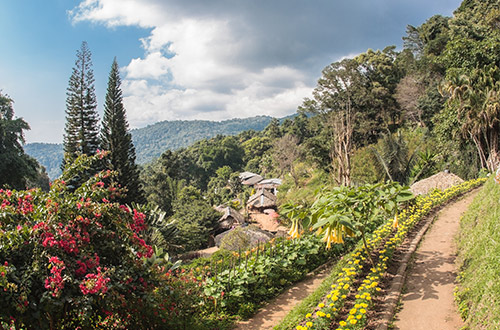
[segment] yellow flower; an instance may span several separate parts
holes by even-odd
[[[354,314],[356,314],[357,310],[356,308],[352,308],[349,313],[353,315]]]
[[[360,315],[359,313],[356,317],[357,319],[361,319],[362,317],[361,313]]]
[[[313,323],[312,325],[312,322],[308,322],[305,324],[309,327],[312,327]]]
[[[353,325],[354,325],[358,322],[357,321],[356,319],[352,319],[351,321],[350,319],[350,323]]]
[[[320,303],[318,306],[319,308],[323,308],[325,306],[324,303]]]
[[[306,318],[312,317],[310,316],[313,314],[309,313],[307,315],[306,313]]]
[[[348,324],[344,321],[340,321],[339,324],[339,325],[343,327],[347,325]]]
[[[327,313],[329,314],[326,314],[326,316],[327,318],[331,318],[331,314]]]
[[[360,308],[360,313],[363,314],[367,313],[366,312],[366,310],[362,308],[361,310]]]

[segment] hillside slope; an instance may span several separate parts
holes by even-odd
[[[498,280],[500,273],[500,220],[500,186],[491,177],[478,194],[467,212],[461,220],[460,232],[457,239],[458,247],[458,263],[460,270],[456,295],[460,311],[468,329],[479,329],[500,330],[500,284]]]
[[[25,153],[35,158],[39,163],[45,167],[48,175],[51,180],[58,177],[62,172],[60,168],[62,161],[64,153],[62,144],[44,143],[31,143],[24,146]]]
[[[236,135],[242,131],[249,130],[262,131],[270,122],[273,117],[267,116],[257,116],[243,119],[234,119],[217,122],[217,121],[196,120],[190,121],[165,121],[156,123],[143,128],[131,130],[134,145],[136,150],[137,160],[137,164],[143,164],[149,162],[160,155],[168,149],[173,150],[188,146],[197,141],[207,138],[215,137],[217,135]],[[53,179],[57,177],[61,174],[60,165],[63,158],[63,149],[62,144],[36,143],[30,143],[25,146],[25,152],[36,159],[45,167],[50,178]]]
[[[223,135],[235,135],[245,130],[250,130],[261,131],[268,125],[272,118],[268,116],[258,116],[254,117],[241,119],[234,119],[217,122],[217,121],[196,120],[190,121],[165,121],[156,123],[143,128],[131,130],[134,145],[136,149],[137,161],[140,165],[160,156],[166,149],[174,150],[191,145],[195,142],[206,138],[210,138],[220,134]]]

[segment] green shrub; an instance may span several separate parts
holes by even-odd
[[[113,172],[103,171],[85,181],[78,187],[69,187],[64,180],[56,180],[47,194],[39,190],[21,191],[0,190],[0,288],[3,292],[0,296],[0,323],[16,329],[146,329],[163,328],[179,319],[188,320],[192,300],[201,295],[198,283],[193,280],[187,284],[176,274],[169,276],[160,268],[150,266],[146,259],[153,255],[153,248],[143,240],[142,235],[146,227],[144,214],[112,201],[121,192],[113,184]],[[63,174],[63,178],[74,177],[105,155],[100,154],[90,158],[83,155]]]

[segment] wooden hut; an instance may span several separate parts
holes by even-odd
[[[246,223],[244,216],[236,210],[230,207],[226,207],[224,211],[224,215],[218,220],[218,231],[221,232],[228,230],[236,226]]]
[[[263,177],[257,174],[250,172],[241,172],[239,176],[240,179],[242,184],[245,185],[253,186],[263,180]]]
[[[273,192],[274,195],[277,195],[277,188],[282,184],[282,180],[277,178],[274,178],[270,179],[266,179],[261,181],[256,184],[255,183],[255,188],[258,189],[265,189],[270,191]]]
[[[246,205],[250,208],[259,209],[263,210],[264,209],[272,209],[276,208],[276,204],[277,198],[273,193],[265,189],[258,189],[256,193],[250,197]]]

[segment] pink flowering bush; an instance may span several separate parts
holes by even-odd
[[[157,305],[170,298],[158,296],[157,289],[164,281],[164,273],[145,262],[153,253],[153,249],[141,236],[146,227],[146,215],[114,201],[122,192],[112,182],[113,172],[104,171],[94,175],[87,175],[87,180],[83,182],[81,172],[90,173],[89,169],[103,154],[93,157],[82,156],[63,174],[62,178],[53,183],[48,194],[39,190],[21,191],[0,190],[0,307],[0,327],[8,325],[17,329],[146,329],[161,328],[166,321]]]

